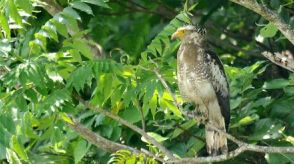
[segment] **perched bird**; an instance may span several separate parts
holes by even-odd
[[[225,135],[214,130],[207,125],[208,122],[215,127],[221,130],[227,131],[230,120],[229,88],[227,80],[222,63],[218,57],[214,52],[210,51],[205,43],[205,32],[191,25],[188,25],[183,27],[178,28],[176,32],[172,35],[172,39],[178,38],[181,40],[181,44],[177,54],[177,78],[180,92],[183,98],[198,105],[197,112],[197,120],[205,124],[206,147],[208,154],[216,156],[215,155],[227,153],[228,149],[227,144],[227,139]]]

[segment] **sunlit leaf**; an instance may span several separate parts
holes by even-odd
[[[13,19],[18,25],[22,25],[22,19],[17,10],[17,9],[13,0],[8,0],[9,7],[9,11],[11,16]]]
[[[16,0],[16,4],[20,7],[26,12],[29,14],[31,14],[33,9],[33,7],[30,0]]]
[[[23,145],[20,144],[19,141],[16,136],[12,136],[11,141],[11,146],[12,148],[22,160],[27,161],[28,161],[28,157],[23,146]]]
[[[74,19],[76,19],[80,21],[82,21],[80,16],[75,10],[70,7],[68,7],[64,9],[62,13],[63,14]]]
[[[110,8],[108,4],[105,2],[103,1],[105,0],[82,0],[82,2],[84,2],[92,4],[106,8]]]
[[[72,7],[87,13],[88,14],[93,15],[93,13],[91,7],[89,6],[85,3],[77,1],[71,3]]]
[[[6,35],[5,36],[9,39],[11,36],[8,22],[6,18],[2,12],[0,12],[0,21],[1,27],[5,32]]]
[[[80,67],[72,73],[70,79],[68,81],[68,85],[72,85],[77,91],[79,91],[83,88],[85,84],[89,84],[91,83],[92,75],[92,71],[91,67],[87,66],[83,66],[81,67]]]
[[[268,24],[260,30],[260,34],[264,37],[267,38],[274,37],[276,34],[278,30],[274,24],[270,22],[269,24]]]
[[[267,82],[264,83],[263,88],[268,89],[282,89],[287,86],[289,85],[289,81],[285,79],[277,79]]]
[[[168,137],[164,137],[156,133],[152,132],[147,132],[147,134],[153,138],[158,142],[162,142],[168,139]],[[143,137],[142,136],[141,140],[147,143],[149,142]]]
[[[74,159],[75,163],[79,163],[84,156],[85,156],[87,152],[90,147],[90,143],[89,145],[85,140],[82,139],[78,141],[74,148]]]

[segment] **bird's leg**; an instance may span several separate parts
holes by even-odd
[[[199,105],[195,107],[194,114],[195,119],[201,124],[206,124],[208,120],[208,113],[204,105]]]

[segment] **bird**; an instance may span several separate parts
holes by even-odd
[[[223,65],[217,54],[212,51],[207,44],[206,39],[206,31],[201,28],[198,28],[192,25],[186,25],[178,28],[172,35],[170,39],[180,39],[181,41],[180,47],[177,53],[177,77],[180,94],[184,100],[195,104],[196,106],[195,111],[197,120],[205,125],[205,131],[206,149],[208,154],[214,156],[227,153],[228,151],[226,134],[216,130],[215,128],[227,132],[229,127],[230,119],[229,87],[228,82]]]

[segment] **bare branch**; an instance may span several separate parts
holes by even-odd
[[[289,52],[291,51],[284,51],[280,52],[275,52],[274,54],[269,52],[264,52],[261,54],[272,62],[284,68],[290,70],[288,71],[294,72],[294,62],[293,55]]]
[[[85,139],[93,144],[98,147],[110,153],[112,153],[122,149],[128,150],[136,154],[139,154],[140,152],[140,151],[134,148],[114,142],[103,137],[98,134],[93,132],[85,127],[75,120],[73,120],[74,124],[70,124],[70,123],[67,124],[71,129],[75,131],[81,136]]]
[[[224,154],[216,156],[206,157],[186,158],[175,160],[170,160],[166,163],[184,163],[182,162],[195,163],[214,162],[218,162],[223,161],[236,157],[242,153],[246,151],[250,151],[264,153],[294,153],[294,147],[282,147],[266,146],[262,146],[250,144],[244,142],[237,139],[233,136],[229,134],[224,131],[218,129],[211,124],[209,123],[205,125],[207,125],[214,130],[215,130],[226,135],[228,139],[229,139],[234,142],[239,146],[238,148],[232,151],[227,154]]]
[[[94,111],[101,113],[110,118],[111,118],[116,121],[128,127],[141,135],[148,141],[155,146],[170,159],[174,159],[174,158],[171,152],[168,150],[162,145],[158,142],[152,137],[150,136],[141,129],[136,126],[132,124],[131,124],[125,120],[116,115],[112,114],[112,113],[102,109],[96,107],[92,105],[88,102],[84,101],[81,97],[77,96],[75,97],[86,107]]]
[[[58,13],[62,11],[64,9],[54,0],[43,0],[41,1],[46,3],[45,4],[43,7],[49,14],[53,16]]]
[[[70,128],[76,132],[85,139],[93,144],[98,147],[110,153],[113,153],[119,150],[125,149],[123,150],[128,150],[134,154],[141,155],[139,154],[144,154],[149,157],[153,158],[163,163],[165,162],[165,160],[161,158],[160,158],[148,151],[143,149],[141,151],[136,149],[132,147],[117,143],[114,142],[103,137],[98,134],[93,132],[87,128],[85,127],[75,120],[72,119],[72,120],[74,124],[67,123],[67,124]]]
[[[276,12],[271,10],[264,5],[263,4],[259,4],[256,0],[229,0],[231,1],[247,8],[259,14],[266,19],[274,24],[287,39],[294,45],[294,32],[291,28],[289,24],[288,24],[281,18],[279,16]]]

